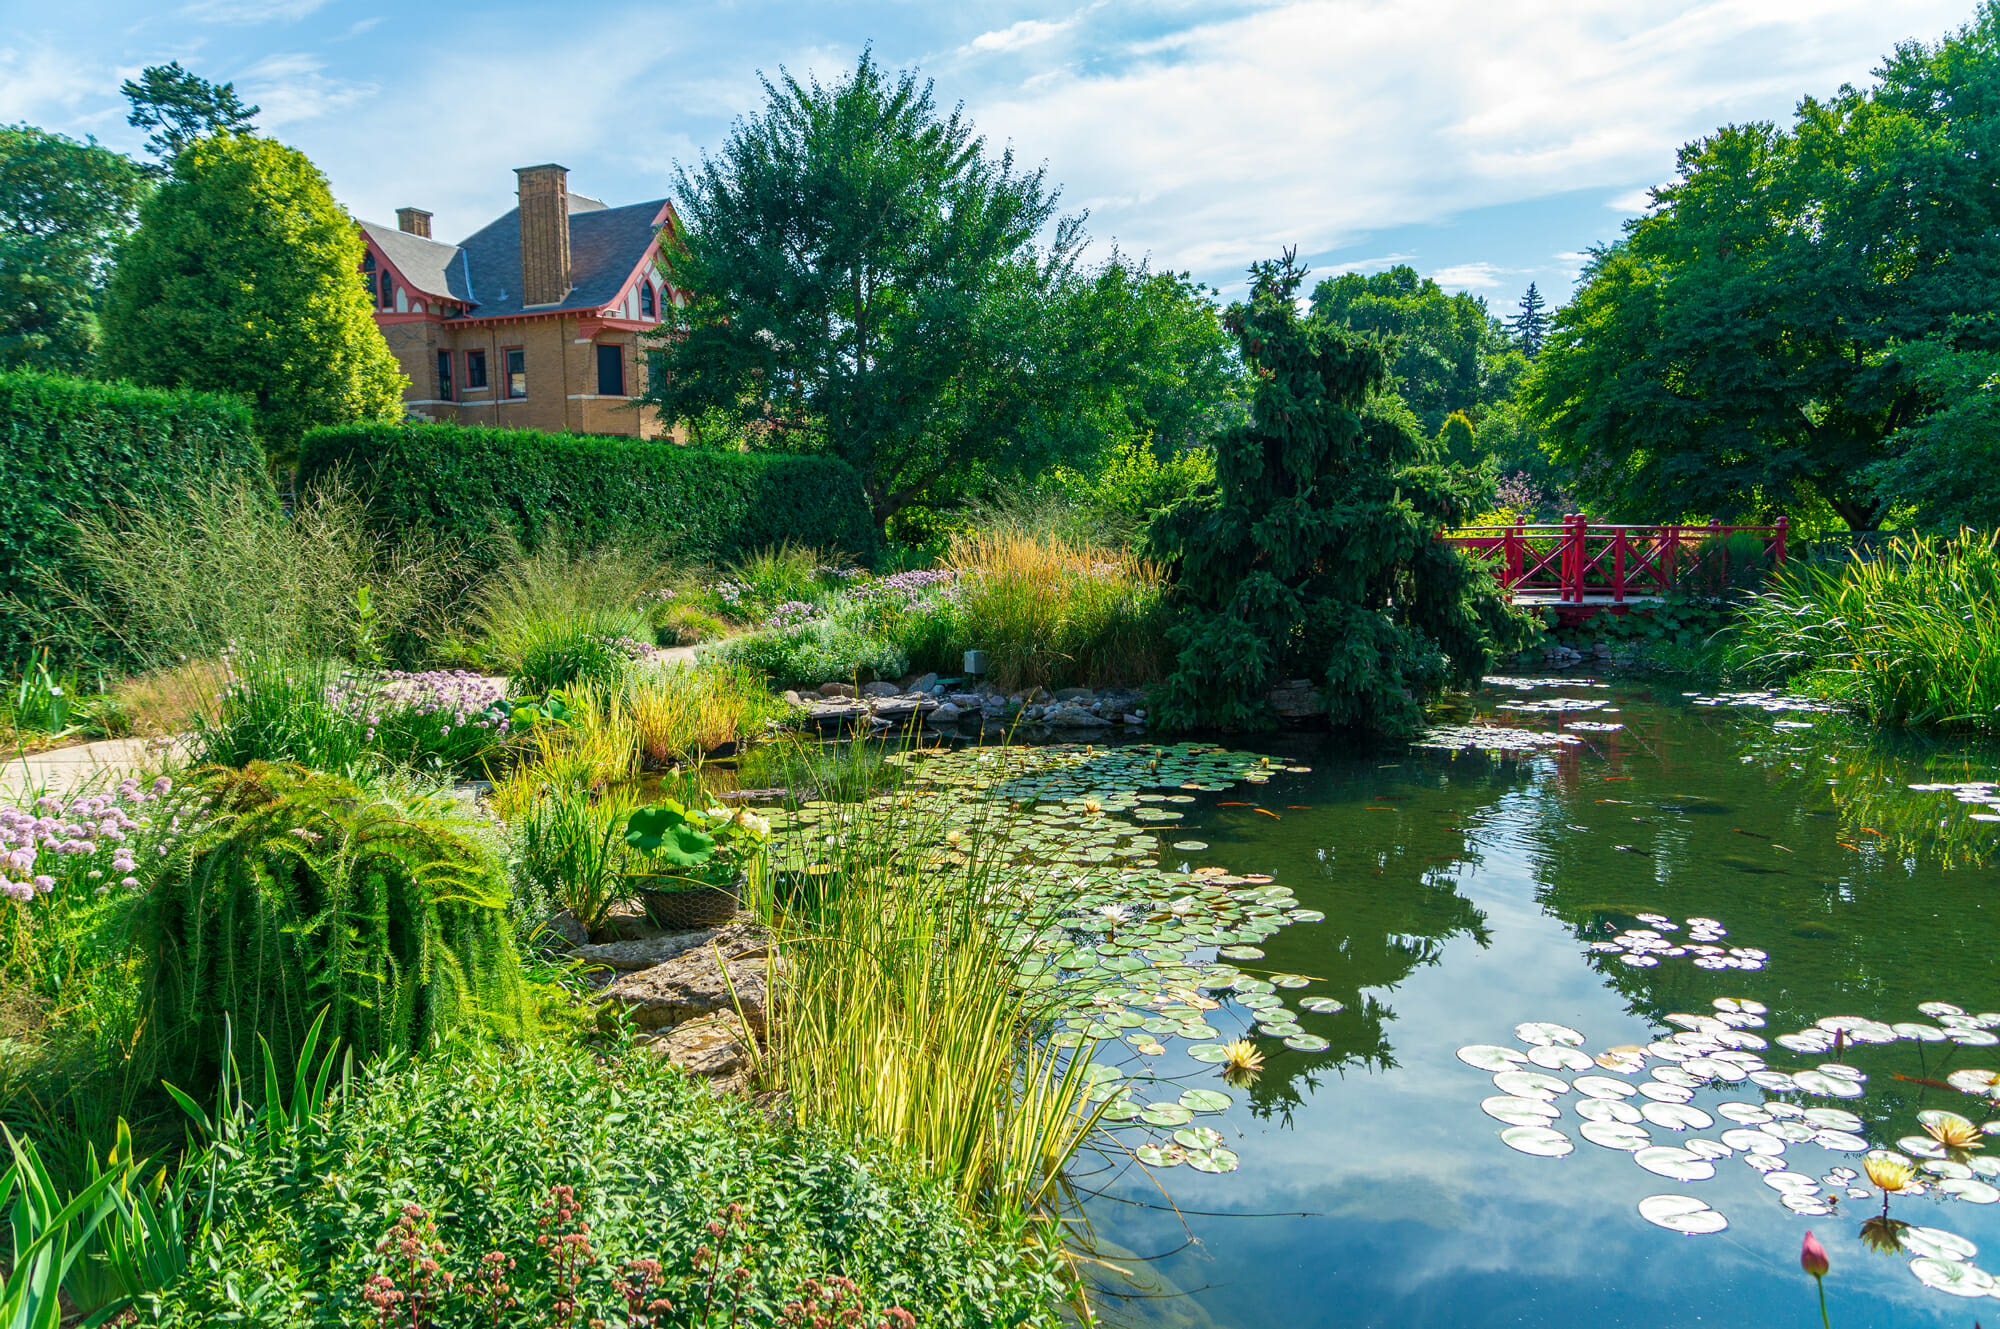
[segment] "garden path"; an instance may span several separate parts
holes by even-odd
[[[66,794],[105,776],[153,769],[165,754],[146,739],[124,738],[65,747],[15,758],[0,766],[0,797],[10,797],[23,792],[49,792]]]

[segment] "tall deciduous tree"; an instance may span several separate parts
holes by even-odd
[[[267,450],[280,465],[292,461],[303,432],[316,425],[398,417],[405,380],[375,324],[359,275],[364,249],[354,222],[334,201],[324,179],[303,154],[267,138],[224,134],[194,142],[178,154],[169,180],[142,205],[138,228],[119,259],[106,318],[105,362],[110,371],[147,385],[231,392],[250,399]]]
[[[865,52],[853,73],[836,84],[767,81],[764,113],[736,125],[719,155],[677,175],[678,232],[670,238],[667,261],[690,302],[668,312],[648,398],[669,418],[714,418],[723,411],[774,445],[831,452],[858,466],[878,522],[939,487],[950,488],[972,474],[1038,470],[1064,433],[1050,419],[1073,388],[1080,328],[1062,299],[1081,232],[1076,220],[1055,221],[1055,199],[1040,170],[1020,170],[1008,151],[992,156],[961,112],[939,113],[930,88],[910,74],[886,75]],[[1036,237],[1052,224],[1046,247]]]
[[[89,141],[80,142],[26,125],[0,127],[0,368],[34,367],[78,374],[90,366],[98,334],[98,314],[109,269],[117,248],[129,230],[146,182],[137,167],[127,158]]]
[[[132,105],[127,124],[151,131],[145,142],[146,149],[164,164],[151,170],[163,174],[181,150],[194,141],[220,133],[250,133],[259,106],[243,106],[231,83],[215,85],[174,62],[144,69],[138,81],[126,80],[120,90]]]
[[[1508,329],[1527,357],[1533,359],[1538,355],[1546,339],[1549,328],[1549,316],[1546,310],[1546,302],[1539,292],[1536,283],[1531,282],[1517,308],[1517,314],[1508,322]]]
[[[1981,349],[1976,340],[2000,281],[2000,6],[1988,2],[1972,24],[1936,46],[1907,43],[1884,62],[1874,87],[1801,102],[1789,130],[1763,123],[1728,127],[1681,150],[1676,179],[1656,191],[1652,213],[1627,223],[1623,240],[1593,254],[1577,297],[1564,307],[1523,393],[1558,461],[1570,468],[1585,496],[1620,515],[1655,521],[1686,515],[1736,516],[1810,497],[1826,501],[1853,529],[1872,529],[1899,498],[1883,485],[1902,432],[1937,404],[1893,347],[1943,334],[1958,349]]]
[[[1391,366],[1395,389],[1416,413],[1427,435],[1434,435],[1452,412],[1466,412],[1477,425],[1492,404],[1508,397],[1527,364],[1512,346],[1483,299],[1464,292],[1450,293],[1406,264],[1373,274],[1346,273],[1321,281],[1312,293],[1314,315],[1392,339]]]
[[[1158,718],[1172,724],[1240,726],[1269,722],[1266,694],[1277,682],[1304,677],[1319,684],[1335,723],[1402,735],[1422,728],[1422,701],[1449,683],[1477,681],[1494,646],[1517,644],[1525,632],[1489,577],[1439,538],[1445,527],[1465,522],[1491,495],[1492,479],[1483,471],[1436,463],[1408,411],[1382,394],[1391,374],[1382,343],[1324,318],[1301,319],[1295,294],[1306,273],[1288,252],[1282,261],[1254,265],[1252,298],[1226,314],[1254,382],[1250,420],[1216,438],[1216,481],[1156,517],[1149,530],[1156,552],[1170,564],[1181,613],[1171,632],[1177,660],[1154,702]]]

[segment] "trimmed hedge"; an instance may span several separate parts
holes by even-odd
[[[60,611],[60,603],[31,576],[38,567],[78,580],[88,573],[75,559],[68,518],[79,511],[159,498],[198,482],[269,474],[248,407],[233,398],[185,391],[153,389],[29,372],[0,373],[0,456],[5,458],[0,487],[0,665],[19,663],[35,646],[37,625]]]
[[[872,550],[876,535],[856,471],[838,459],[775,453],[748,453],[678,445],[672,441],[413,423],[331,426],[309,432],[301,450],[300,480],[307,483],[338,465],[368,493],[375,518],[387,531],[423,526],[478,548],[488,544],[496,519],[532,549],[548,525],[584,546],[648,537],[659,540],[679,558],[721,559],[788,542],[864,555]]]

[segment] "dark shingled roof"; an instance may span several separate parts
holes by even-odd
[[[411,234],[394,227],[361,221],[361,226],[372,243],[396,268],[415,290],[424,294],[466,301],[463,265],[458,262],[458,247]]]
[[[572,212],[569,217],[573,290],[560,305],[536,307],[535,311],[600,309],[615,299],[655,236],[654,220],[665,205],[665,199],[619,207]],[[470,298],[477,302],[472,317],[494,317],[522,313],[522,273],[518,210],[513,208],[460,244],[470,271]]]
[[[522,314],[522,276],[518,208],[508,211],[455,247],[375,223],[360,223],[370,240],[418,292],[469,303],[473,319]],[[666,205],[663,199],[610,209],[598,200],[572,193],[569,198],[573,290],[560,305],[535,307],[534,313],[602,308],[615,299],[655,236],[654,220]]]

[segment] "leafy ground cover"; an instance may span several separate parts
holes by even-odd
[[[265,1135],[216,1166],[215,1230],[231,1235],[206,1264],[159,1296],[148,1320],[165,1325],[582,1325],[594,1322],[661,1325],[810,1323],[804,1312],[833,1302],[867,1326],[1053,1324],[1066,1284],[1025,1247],[979,1231],[959,1214],[947,1189],[891,1155],[777,1127],[748,1106],[726,1103],[647,1053],[539,1046],[514,1052],[460,1051],[367,1072],[342,1107],[298,1131]]]

